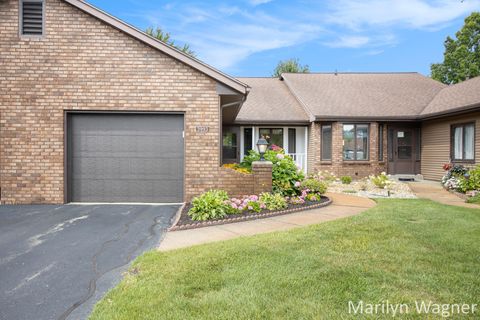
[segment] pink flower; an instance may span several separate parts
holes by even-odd
[[[284,155],[279,153],[279,154],[276,155],[276,158],[280,160],[284,159],[286,157]]]
[[[282,149],[282,148],[274,144],[272,144],[270,148],[272,151],[281,151]]]
[[[298,180],[297,182],[295,182],[294,186],[298,188],[298,186],[299,188],[301,184]]]

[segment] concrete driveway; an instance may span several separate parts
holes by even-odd
[[[89,314],[93,306],[104,294],[118,282],[131,261],[144,251],[155,248],[170,226],[179,206],[173,205],[164,206],[142,205],[61,205],[57,206],[0,206],[0,319],[85,319]]]

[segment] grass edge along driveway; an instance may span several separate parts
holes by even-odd
[[[359,318],[348,313],[348,301],[371,303],[403,303],[413,306],[401,319],[442,318],[437,314],[416,314],[414,302],[422,300],[438,303],[479,303],[480,291],[480,210],[442,205],[428,200],[378,200],[379,205],[359,215],[295,230],[254,236],[167,252],[150,252],[138,258],[119,286],[109,292],[95,308],[90,319],[318,319]],[[480,315],[479,310],[469,316],[475,318]]]

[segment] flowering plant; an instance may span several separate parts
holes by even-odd
[[[450,163],[445,163],[443,166],[443,170],[448,171],[454,166]]]
[[[272,162],[273,166],[272,171],[272,182],[273,192],[282,194],[284,196],[294,196],[300,193],[298,182],[304,181],[304,173],[299,169],[291,156],[285,154],[284,150],[277,146],[272,145],[271,150],[267,150],[264,156],[265,160]],[[245,156],[240,166],[249,170],[251,170],[252,162],[260,160],[260,154],[252,149],[247,156]]]

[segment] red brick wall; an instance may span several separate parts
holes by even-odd
[[[219,151],[220,121],[219,98],[216,92],[216,82],[203,74],[173,59],[59,0],[46,0],[46,35],[40,39],[19,38],[18,13],[18,0],[0,0],[0,116],[0,160],[1,202],[6,203],[64,203],[64,110],[91,110],[172,111],[185,113],[185,190],[186,200],[203,191],[215,187],[220,165]],[[210,127],[208,133],[202,134],[194,132],[197,125]]]
[[[240,197],[246,195],[260,194],[263,192],[272,192],[272,165],[270,162],[252,163],[252,173],[250,174],[241,173],[232,169],[224,168],[220,168],[220,170],[217,183],[216,188],[227,191],[230,196],[235,197]]]
[[[343,136],[342,129],[343,123],[339,122],[332,123],[332,161],[322,161],[320,152],[321,144],[321,122],[315,122],[310,128],[308,152],[308,166],[310,174],[323,170],[333,171],[338,176],[350,176],[353,178],[360,178],[386,171],[387,149],[387,131],[385,125],[383,132],[383,161],[378,161],[378,122],[373,122],[369,123],[369,161],[343,161]]]

